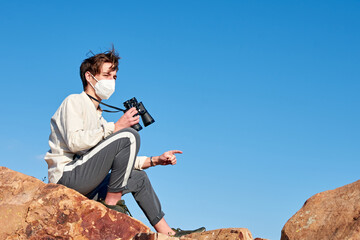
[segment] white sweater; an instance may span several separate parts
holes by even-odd
[[[48,177],[50,183],[57,183],[62,176],[64,166],[68,163],[73,160],[74,154],[82,155],[88,150],[93,147],[102,140],[114,132],[114,122],[107,122],[102,116],[101,110],[94,108],[96,107],[84,91],[80,94],[73,94],[67,97],[62,103],[51,119],[50,128],[51,126],[51,133],[49,139],[50,150],[45,156],[45,160],[48,165]],[[135,161],[135,168],[140,170],[146,158],[147,157],[137,157]]]

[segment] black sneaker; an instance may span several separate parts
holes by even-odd
[[[124,200],[120,200],[115,204],[117,205],[109,205],[104,202],[106,201],[102,201],[100,202],[108,208],[128,215],[132,217],[132,216],[130,212],[125,204],[125,201]]]
[[[200,227],[200,228],[193,230],[183,230],[179,228],[175,229],[173,228],[171,229],[176,232],[175,233],[172,237],[181,237],[188,234],[195,233],[200,233],[206,231],[205,227]]]

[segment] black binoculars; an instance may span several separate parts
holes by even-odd
[[[128,100],[123,103],[125,108],[126,108],[125,112],[129,110],[130,108],[135,107],[139,113],[134,116],[140,115],[144,125],[146,127],[155,122],[155,121],[148,112],[144,106],[142,102],[138,102],[136,98],[134,96],[132,99]],[[137,124],[132,126],[132,128],[138,131],[139,131],[143,128],[142,127],[139,123]]]

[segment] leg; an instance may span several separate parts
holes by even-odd
[[[172,236],[179,237],[192,233],[197,232],[202,232],[206,229],[203,227],[193,230],[186,230],[186,231],[178,229],[176,231],[172,230],[165,220],[164,217],[165,214],[162,212],[160,202],[155,192],[145,171],[133,170],[128,182],[128,189],[123,191],[123,194],[130,192],[132,193],[136,201],[140,207],[143,211],[150,223],[155,229],[157,232]]]
[[[175,233],[170,227],[167,223],[163,217],[155,226],[154,224],[154,227],[157,232],[165,234],[170,236],[174,236],[175,234]]]
[[[161,209],[161,205],[159,200],[155,192],[145,171],[133,170],[128,182],[128,189],[122,193],[125,194],[131,192],[135,199],[138,204],[146,216],[150,223],[156,230],[158,232],[166,234],[173,234],[173,231],[166,222],[164,218],[164,214]]]
[[[122,196],[122,192],[117,192],[115,193],[111,192],[107,192],[105,200],[105,203],[109,205],[116,205],[116,204],[120,199],[121,201]]]
[[[89,198],[90,199],[97,201],[103,200],[106,198],[107,190],[109,184],[110,176],[112,174],[108,173],[104,180],[93,190],[87,194],[85,196]]]
[[[127,188],[127,183],[134,165],[136,156],[140,145],[140,139],[138,133],[132,129],[124,129],[110,136],[98,144],[81,157],[75,159],[64,167],[64,172],[62,177],[58,183],[74,189],[85,195],[89,193],[93,190],[103,181],[111,169],[111,173],[108,192],[120,192]]]

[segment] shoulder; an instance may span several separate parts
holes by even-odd
[[[68,96],[64,99],[63,104],[66,103],[64,104],[75,103],[79,103],[77,104],[84,102],[86,100],[85,96],[86,98],[86,93],[83,92],[79,94],[72,94]]]
[[[68,118],[72,116],[82,114],[86,100],[82,95],[82,93],[78,94],[72,94],[66,97],[61,104],[55,113],[52,118],[52,121],[65,121],[64,119]]]
[[[60,109],[67,109],[82,108],[86,99],[84,99],[84,94],[82,93],[78,94],[72,94],[66,97],[63,101],[60,107]],[[85,95],[86,97],[86,94]]]

